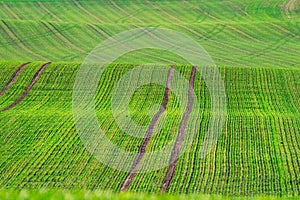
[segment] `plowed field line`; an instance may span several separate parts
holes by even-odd
[[[188,104],[180,125],[178,133],[174,147],[170,158],[168,170],[164,179],[162,183],[161,190],[164,191],[168,191],[172,180],[174,176],[176,169],[177,164],[184,137],[186,130],[187,123],[191,112],[194,101],[194,83],[196,71],[196,67],[193,67],[192,70],[190,80],[190,85],[188,95]]]
[[[159,118],[165,110],[167,105],[169,96],[170,94],[170,90],[172,78],[172,73],[174,69],[173,65],[169,68],[166,86],[164,94],[164,97],[162,101],[161,106],[159,110],[153,117],[149,126],[147,130],[146,135],[143,140],[137,154],[135,158],[132,166],[128,175],[124,181],[122,186],[120,191],[124,191],[128,189],[133,179],[139,168],[141,161],[143,157],[146,152],[146,148],[153,133],[156,124]]]
[[[22,70],[22,69],[26,67],[30,62],[29,62],[22,64],[14,73],[8,82],[1,91],[0,94],[1,97],[5,92],[11,85],[14,81],[15,79],[19,74]]]
[[[31,49],[17,34],[12,28],[12,27],[7,24],[4,20],[1,20],[4,25],[7,29],[15,38],[23,47],[19,47],[21,46],[17,44],[18,47],[21,48],[25,51],[33,55],[36,59],[43,60],[43,57],[32,50]],[[9,37],[9,33],[3,28],[1,29],[5,31],[5,32],[8,37],[12,38],[13,41],[16,45],[16,41],[10,36]]]
[[[38,79],[41,74],[50,63],[51,65],[51,62],[48,62],[41,66],[41,67],[38,71],[34,76],[31,83],[30,84],[25,91],[17,100],[7,107],[1,110],[0,111],[1,112],[7,111],[8,110],[12,108],[22,101],[27,95],[36,83]]]

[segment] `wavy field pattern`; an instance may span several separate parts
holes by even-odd
[[[191,194],[195,193],[248,197],[266,195],[298,198],[300,189],[300,19],[300,0],[210,1],[163,1],[137,0],[132,1],[110,0],[97,1],[51,0],[2,0],[0,5],[0,187],[13,190],[46,188],[53,189],[70,189],[122,191],[159,193],[163,191],[173,194],[184,193]],[[112,143],[132,154],[131,172],[116,170],[98,161],[86,148],[78,133],[73,113],[72,96],[77,73],[88,54],[103,41],[117,33],[140,27],[168,28],[187,35],[204,47],[215,63],[224,82],[226,92],[227,110],[225,124],[216,144],[208,154],[203,157],[201,150],[213,115],[211,94],[202,74],[181,57],[165,50],[145,49],[137,50],[123,55],[108,66],[100,77],[94,100],[95,110],[100,127]],[[126,125],[129,134],[116,121],[112,108],[112,98],[119,81],[134,68],[133,79],[126,79],[118,91],[125,92],[117,96],[116,102],[123,100],[133,86],[136,90],[130,98],[127,117],[134,123],[147,128],[147,139],[133,136],[138,130]],[[148,166],[144,154],[160,150],[176,141],[167,160],[157,160],[169,164],[163,168],[145,173],[137,173]],[[185,76],[190,89],[177,96],[169,87],[174,85],[183,90],[187,88],[175,81],[175,73]],[[187,132],[196,132],[189,148],[182,148]],[[139,86],[146,79],[152,83],[153,77],[166,81],[165,85],[151,84]],[[145,66],[154,64],[169,73],[161,73]],[[107,162],[127,162],[114,156]],[[0,189],[0,198],[8,195]],[[186,99],[186,105],[182,108],[179,103]],[[120,109],[118,114],[121,118],[124,110]],[[104,147],[100,153],[108,153]],[[98,194],[95,190],[90,195]],[[158,37],[152,33],[151,38]],[[112,150],[111,155],[118,153]],[[115,194],[121,196],[126,193]]]
[[[299,77],[300,71],[295,69],[243,68],[224,67],[220,69],[227,89],[228,99],[228,114],[224,131],[220,137],[218,144],[208,156],[201,159],[199,149],[209,122],[210,105],[208,92],[200,74],[196,73],[195,82],[195,91],[199,99],[201,129],[190,150],[179,158],[173,180],[170,185],[170,192],[199,192],[229,194],[266,194],[297,195],[299,190],[299,159],[294,159],[300,156],[299,137],[300,118],[298,105],[300,86]],[[1,135],[2,156],[0,161],[1,167],[1,185],[7,187],[54,187],[119,190],[126,177],[126,173],[114,170],[96,161],[83,146],[76,131],[72,120],[71,95],[74,80],[79,65],[68,65],[52,63],[42,74],[33,89],[21,103],[12,109],[0,114],[0,118],[2,126]],[[96,104],[98,117],[102,128],[107,131],[107,136],[119,146],[136,153],[142,140],[125,134],[115,123],[109,106],[110,102],[110,96],[104,95],[110,93],[121,76],[133,66],[113,66],[105,71],[103,78],[110,77],[109,82],[104,81],[99,85]],[[148,113],[152,105],[159,103],[163,97],[163,87],[145,86],[137,90],[131,101],[131,114],[134,120],[142,124],[149,124],[150,120]],[[177,101],[171,93],[166,111],[168,116],[166,124],[160,133],[151,138],[147,147],[147,151],[160,148],[176,137],[182,114],[177,111]],[[134,191],[159,191],[167,169],[141,174],[136,174],[129,188]],[[176,70],[189,77],[192,67],[175,67]],[[27,121],[28,113],[35,113]],[[27,68],[34,68],[30,64]],[[28,83],[23,83],[26,88]]]
[[[252,2],[206,1],[194,1],[190,2],[184,1],[177,1],[173,3],[166,1],[135,1],[131,2],[117,1],[86,1],[16,2],[5,1],[0,3],[1,35],[2,44],[0,50],[0,57],[5,60],[56,61],[81,61],[95,46],[108,37],[131,28],[157,26],[174,29],[187,34],[198,41],[208,51],[218,65],[249,66],[249,62],[253,66],[263,65],[268,66],[296,66],[299,62],[299,45],[293,41],[299,40],[299,9],[290,9],[287,18],[282,2],[277,0]],[[135,52],[142,59],[156,60],[150,55],[146,55],[141,52]],[[173,64],[166,54],[167,58],[158,61],[165,64]],[[122,60],[127,63],[134,61],[129,57]],[[298,8],[299,1],[294,1],[293,7]]]

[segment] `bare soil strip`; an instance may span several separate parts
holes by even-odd
[[[14,73],[8,82],[1,91],[0,94],[1,97],[5,92],[11,85],[14,81],[17,76],[18,76],[22,69],[26,67],[30,62],[26,62],[28,63],[25,63],[20,66],[19,67]]]
[[[190,80],[190,85],[188,93],[188,104],[185,112],[181,121],[181,122],[176,140],[171,156],[169,163],[169,165],[168,170],[164,179],[162,183],[161,190],[165,192],[169,190],[170,185],[175,173],[178,160],[178,159],[184,138],[184,137],[186,130],[187,123],[191,112],[194,101],[194,83],[196,71],[196,67],[193,67],[192,70]]]
[[[41,67],[38,71],[34,76],[31,83],[30,84],[22,95],[13,103],[7,107],[1,110],[0,111],[1,112],[7,111],[8,110],[12,108],[22,101],[27,95],[33,87],[37,81],[38,79],[41,74],[50,63],[51,65],[51,62],[48,62],[41,66]]]
[[[145,136],[140,146],[137,154],[135,158],[132,166],[128,175],[123,183],[122,188],[121,186],[121,191],[124,191],[128,189],[133,179],[139,168],[141,161],[143,157],[146,152],[146,148],[149,141],[153,133],[156,124],[159,118],[165,110],[167,105],[169,96],[170,94],[170,90],[172,78],[172,73],[174,69],[173,65],[169,68],[166,86],[164,94],[164,97],[162,101],[161,106],[158,112],[154,115],[148,128]]]

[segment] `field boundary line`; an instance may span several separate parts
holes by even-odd
[[[14,102],[5,108],[1,110],[0,111],[1,112],[7,111],[8,110],[14,107],[18,104],[25,98],[36,83],[38,79],[41,74],[45,69],[47,66],[51,64],[51,62],[46,62],[48,63],[43,64],[40,69],[36,73],[33,78],[32,81],[23,94]]]
[[[153,133],[156,124],[159,118],[163,113],[166,109],[167,104],[170,93],[170,89],[172,80],[172,73],[174,69],[174,65],[169,68],[166,86],[164,94],[164,97],[162,101],[161,106],[159,110],[153,117],[149,126],[147,130],[146,135],[143,140],[136,156],[133,163],[129,173],[125,180],[124,180],[123,184],[120,191],[124,191],[128,189],[133,179],[139,168],[141,161],[143,157],[146,152],[146,148]]]
[[[28,63],[25,63],[18,67],[18,68],[13,74],[6,85],[4,87],[0,92],[0,96],[2,96],[5,92],[12,84],[15,80],[15,79],[24,68],[29,64],[30,64],[30,62],[26,62]]]

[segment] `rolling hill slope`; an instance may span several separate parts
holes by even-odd
[[[178,161],[177,168],[170,188],[170,192],[197,192],[231,194],[286,194],[295,195],[299,189],[299,133],[300,119],[298,106],[300,86],[299,77],[300,73],[299,69],[221,67],[220,71],[225,82],[228,101],[228,109],[224,131],[218,140],[218,144],[205,158],[201,158],[199,148],[208,126],[210,111],[209,94],[200,74],[196,75],[195,91],[199,99],[199,105],[201,112],[199,136],[194,140],[190,150],[183,154]],[[53,187],[119,190],[126,177],[126,173],[111,169],[97,161],[84,147],[74,126],[72,111],[72,90],[77,69],[80,65],[74,65],[59,63],[51,63],[40,76],[38,81],[26,98],[15,107],[0,114],[1,118],[1,185],[10,188],[28,188]],[[107,131],[108,137],[118,145],[133,152],[137,152],[141,139],[124,134],[114,120],[110,106],[111,93],[121,75],[128,71],[132,66],[113,65],[105,72],[104,77],[111,77],[100,83],[95,104],[97,109],[97,115],[102,128]],[[153,105],[160,102],[163,97],[163,88],[154,85],[141,87],[131,99],[131,115],[136,122],[147,125],[150,121],[149,110]],[[150,139],[147,149],[159,149],[175,138],[180,121],[180,114],[175,97],[171,95],[166,110],[168,114],[167,123],[159,134]],[[26,69],[4,94],[1,98],[1,109],[15,101],[28,85],[37,69],[37,63],[27,65]],[[136,175],[129,189],[136,191],[159,191],[167,168],[148,173]],[[189,76],[191,68],[187,67],[176,67],[177,71]],[[13,72],[13,64],[9,70]]]
[[[258,0],[252,1],[129,1],[37,1],[5,0],[0,3],[0,146],[0,188],[13,189],[70,189],[105,190],[120,191],[123,187],[131,191],[145,192],[194,193],[251,196],[255,195],[298,196],[300,189],[300,133],[300,25],[299,1]],[[97,160],[85,147],[76,129],[72,106],[72,97],[76,76],[84,59],[99,43],[120,32],[139,27],[167,28],[186,34],[203,46],[212,58],[220,72],[226,90],[227,110],[224,127],[216,146],[203,158],[200,150],[212,116],[210,92],[199,72],[194,72],[193,67],[182,58],[172,53],[159,50],[145,49],[131,52],[120,57],[105,70],[99,82],[94,100],[96,113],[99,123],[112,143],[132,153],[132,157],[138,159],[132,164],[130,173],[113,169]],[[168,91],[164,85],[151,84],[138,87],[130,98],[128,109],[129,115],[137,125],[148,127],[149,140],[128,135],[116,122],[114,113],[111,109],[113,93],[118,81],[131,70],[144,63],[154,63],[168,73],[161,73],[149,70],[146,64],[139,72],[134,80],[129,79],[122,90],[126,92],[118,97],[125,97],[129,88],[143,81],[148,73],[158,79],[169,80],[165,86],[174,84],[171,80],[175,72],[182,74],[189,82],[189,87],[195,90],[195,96],[191,96],[187,91],[183,97],[194,106],[179,107],[180,100],[173,91]],[[172,168],[167,167],[146,173],[134,173],[134,169],[144,167],[140,153],[160,150],[182,136],[178,133],[195,131],[197,132],[189,148],[185,152],[177,146],[174,151],[183,152]],[[190,122],[185,128],[184,116],[188,117],[196,106],[199,110],[197,120]],[[165,120],[165,124],[160,131],[153,130],[149,124],[159,124],[161,115]],[[103,149],[102,154],[113,155]]]
[[[265,1],[208,1],[177,1],[173,2],[163,1],[134,1],[130,2],[118,1],[49,1],[43,2],[37,1],[15,2],[5,1],[0,4],[1,8],[0,16],[1,20],[1,42],[0,57],[4,60],[11,60],[79,62],[95,47],[106,38],[120,32],[137,27],[153,27],[170,28],[184,33],[196,40],[206,49],[218,65],[249,66],[297,66],[299,62],[299,43],[294,41],[299,41],[299,5],[296,0],[293,7],[289,12],[289,18],[285,12],[286,3],[277,0]],[[163,55],[153,52],[165,58],[161,63],[170,63],[174,56]],[[137,55],[142,59],[150,58],[138,51]],[[138,62],[127,57],[123,62]]]

